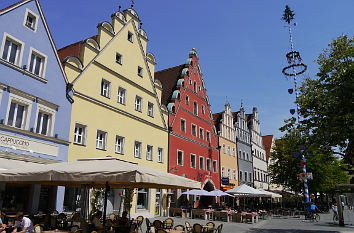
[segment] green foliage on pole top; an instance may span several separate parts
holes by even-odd
[[[292,11],[288,5],[286,5],[283,15],[282,19],[289,24],[290,24],[290,22],[294,19],[294,15],[295,15],[293,11]]]
[[[285,125],[280,130],[286,134],[282,137],[274,142],[273,152],[269,155],[273,161],[270,165],[269,168],[272,183],[282,185],[296,192],[303,192],[303,181],[297,178],[297,174],[302,172],[302,157],[300,151],[300,146],[306,148],[303,152],[307,161],[307,172],[312,172],[313,176],[313,180],[308,180],[309,192],[314,193],[322,192],[325,193],[333,193],[335,189],[335,185],[341,183],[348,183],[349,179],[347,174],[345,171],[346,167],[340,159],[335,155],[330,147],[321,147],[312,141],[310,135],[304,135],[300,136],[300,132],[303,130],[296,122],[296,118],[292,118],[285,121]]]
[[[301,121],[302,126],[310,133],[312,141],[322,147],[332,147],[336,154],[344,158],[345,162],[353,167],[354,163],[354,59],[354,37],[350,38],[345,36],[340,36],[331,43],[318,58],[319,71],[316,79],[307,78],[302,84],[300,88],[300,95],[297,101],[300,106],[300,113],[303,118]]]

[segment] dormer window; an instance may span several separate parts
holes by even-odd
[[[138,67],[137,74],[141,77],[143,77],[143,68],[139,66]]]
[[[26,26],[28,28],[33,31],[36,31],[37,27],[38,16],[32,12],[28,9],[26,11],[24,22],[24,26]]]
[[[129,30],[128,32],[128,36],[127,37],[128,41],[132,42],[133,44],[133,32],[132,34]]]

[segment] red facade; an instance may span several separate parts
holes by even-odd
[[[169,126],[170,132],[169,137],[169,172],[201,182],[203,187],[207,190],[220,189],[219,162],[219,155],[215,129],[212,123],[212,118],[209,104],[196,51],[192,50],[189,55],[186,64],[160,71],[155,73],[155,78],[161,81],[163,89],[162,98],[162,103],[166,105],[169,111]]]

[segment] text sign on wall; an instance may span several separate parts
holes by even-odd
[[[227,177],[223,177],[222,180],[222,184],[225,185],[229,185],[229,178]]]
[[[16,150],[21,150],[28,151],[32,153],[38,153],[53,156],[58,156],[58,150],[59,150],[58,146],[54,146],[46,143],[36,141],[27,139],[28,138],[22,138],[10,135],[0,133],[0,146],[10,148]]]

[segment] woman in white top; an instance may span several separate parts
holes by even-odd
[[[13,231],[13,233],[17,232],[17,233],[32,233],[33,231],[33,224],[31,220],[28,218],[23,216],[25,215],[21,212],[20,212],[16,214],[16,220],[14,226],[15,227]],[[19,232],[17,230],[17,228],[21,228],[21,231]]]

